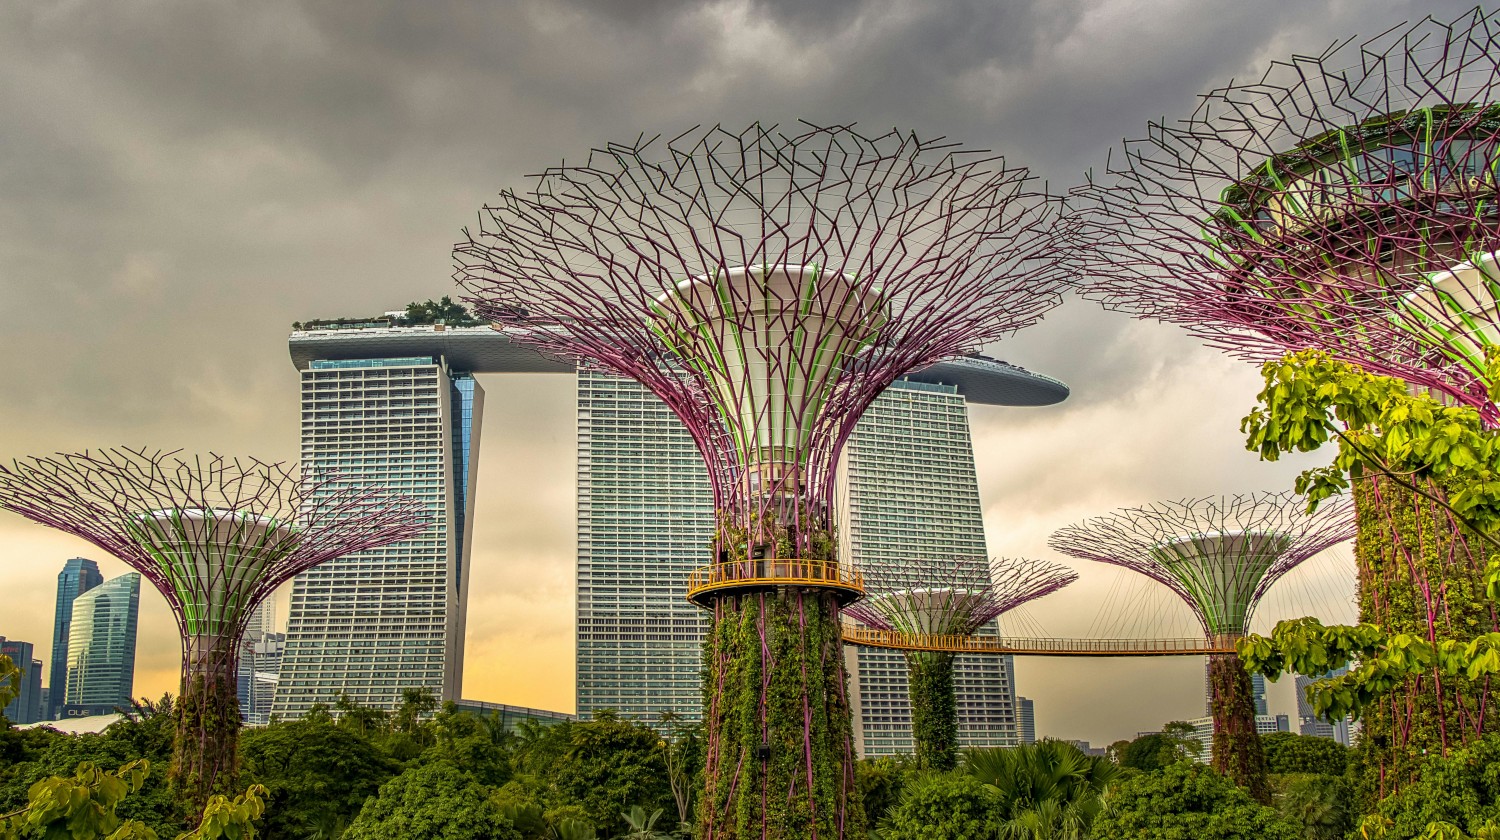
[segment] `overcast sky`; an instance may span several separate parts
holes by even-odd
[[[1268,61],[1427,14],[1456,18],[1466,3],[1387,0],[1031,0],[950,2],[890,0],[420,2],[0,2],[0,456],[129,444],[295,459],[298,439],[297,379],[284,343],[292,320],[372,313],[452,292],[450,247],[487,198],[538,170],[608,141],[720,122],[857,122],[873,132],[893,126],[1001,152],[1063,190],[1154,117],[1187,115],[1196,94],[1231,78],[1258,75]],[[970,409],[991,553],[1041,555],[1054,528],[1127,504],[1221,492],[1287,488],[1306,460],[1267,466],[1245,451],[1237,428],[1258,387],[1255,369],[1197,346],[1178,332],[1073,301],[992,353],[1070,383],[1072,399],[1047,409]],[[573,710],[573,384],[570,377],[488,377],[464,696],[569,711]],[[1202,660],[1032,660],[1017,663],[1019,691],[1036,699],[1038,734],[1105,742],[1203,713]],[[0,514],[0,634],[49,647],[56,573],[67,556],[94,557],[111,577],[126,569],[97,550],[9,514]],[[1083,582],[1027,611],[1048,634],[1069,635],[1126,627],[1125,601],[1172,614],[1159,593],[1113,569],[1079,565]],[[1347,550],[1274,589],[1262,621],[1318,609],[1328,618],[1352,618]],[[175,692],[179,651],[162,598],[144,591],[135,693]],[[1160,632],[1190,630],[1180,609]],[[1281,685],[1272,702],[1291,712],[1290,686]]]

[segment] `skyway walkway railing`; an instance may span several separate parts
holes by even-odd
[[[1119,639],[1013,638],[933,634],[912,634],[845,624],[842,629],[844,642],[856,645],[890,649],[996,655],[1077,656],[1110,657],[1135,656],[1180,656],[1229,653],[1234,651],[1232,640],[1197,638],[1163,639]]]

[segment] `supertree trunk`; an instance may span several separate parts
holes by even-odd
[[[865,816],[855,787],[851,713],[848,701],[837,601],[831,593],[785,587],[772,591],[723,597],[716,602],[712,628],[705,644],[705,789],[699,809],[699,837],[703,840],[781,840],[863,838]]]
[[[1432,642],[1446,638],[1467,639],[1499,629],[1494,606],[1485,595],[1484,571],[1488,560],[1481,539],[1461,527],[1440,506],[1385,477],[1355,483],[1359,522],[1355,547],[1359,576],[1360,621],[1380,625],[1386,632],[1412,634]],[[1361,792],[1368,800],[1386,796],[1410,782],[1427,754],[1445,754],[1497,729],[1493,715],[1487,715],[1489,683],[1434,673],[1412,678],[1363,716],[1364,732],[1359,751],[1366,770]],[[1426,492],[1442,495],[1443,489],[1433,484]]]
[[[238,636],[205,635],[188,636],[184,643],[183,672],[179,699],[176,706],[177,728],[170,778],[194,823],[210,796],[217,793],[232,794],[238,773],[238,740],[241,724],[237,687]]]
[[[954,687],[954,653],[908,652],[909,693],[912,718],[912,731],[918,765],[923,768],[945,771],[953,769],[957,763],[957,710]]]
[[[1246,789],[1252,797],[1263,804],[1270,805],[1271,799],[1265,755],[1255,725],[1255,707],[1251,678],[1237,654],[1215,654],[1209,657],[1209,674],[1211,693],[1211,711],[1213,722],[1212,767]]]

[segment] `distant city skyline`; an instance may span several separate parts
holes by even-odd
[[[56,595],[50,657],[51,666],[47,684],[49,691],[49,706],[44,716],[49,719],[56,719],[64,701],[67,671],[68,649],[74,598],[101,584],[104,579],[96,562],[82,557],[67,559],[57,577]]]

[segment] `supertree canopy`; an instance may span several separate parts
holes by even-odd
[[[1354,536],[1352,502],[1346,497],[1326,503],[1310,514],[1301,498],[1290,494],[1264,493],[1160,503],[1117,511],[1055,532],[1048,545],[1064,554],[1119,566],[1141,573],[1173,589],[1193,611],[1208,638],[1223,643],[1245,635],[1258,602],[1274,582],[1311,556]],[[1213,765],[1262,800],[1270,801],[1265,762],[1255,730],[1255,708],[1250,678],[1236,652],[1209,656],[1210,702],[1214,724]]]
[[[1314,348],[1448,401],[1475,407],[1490,426],[1500,425],[1487,358],[1500,340],[1500,218],[1496,211],[1500,163],[1500,14],[1477,10],[1449,23],[1427,19],[1275,64],[1257,81],[1229,84],[1206,95],[1188,119],[1150,124],[1145,139],[1128,142],[1103,179],[1080,190],[1075,225],[1081,273],[1091,276],[1087,293],[1114,309],[1181,324],[1207,343],[1256,362]],[[1353,484],[1361,519],[1356,547],[1361,620],[1432,638],[1500,627],[1482,592],[1486,551],[1444,507],[1429,501],[1451,491],[1428,478],[1417,490],[1389,477],[1369,475]],[[1389,704],[1366,715],[1365,765],[1377,768],[1385,793],[1390,769],[1403,762],[1413,769],[1424,751],[1444,749],[1500,725],[1485,714],[1488,686],[1434,673],[1392,692]]]
[[[716,128],[597,149],[581,164],[548,169],[524,191],[505,191],[456,249],[457,278],[482,316],[545,353],[633,378],[653,392],[683,421],[708,466],[718,518],[714,563],[692,580],[693,599],[715,613],[705,654],[706,790],[699,810],[703,838],[841,836],[862,832],[838,622],[839,605],[859,595],[858,577],[838,565],[830,510],[837,459],[860,414],[892,381],[914,369],[968,352],[1035,321],[1056,304],[1064,278],[1051,237],[1057,204],[1033,185],[1028,174],[1000,158],[897,132],[865,137],[849,127],[800,127],[795,134],[755,124],[738,133]]]
[[[919,766],[944,770],[956,767],[958,719],[954,683],[954,652],[938,649],[955,637],[970,636],[1006,612],[1055,591],[1075,581],[1078,575],[1066,566],[1039,560],[1008,558],[991,562],[982,556],[939,559],[912,559],[906,562],[860,565],[868,597],[844,610],[847,616],[868,626],[897,633],[911,641],[913,648],[906,651],[913,736]]]
[[[1449,24],[1426,19],[1365,41],[1348,40],[1316,55],[1275,62],[1259,81],[1229,84],[1203,96],[1196,111],[1184,120],[1151,123],[1145,139],[1129,141],[1104,180],[1079,190],[1078,253],[1091,282],[1085,293],[1116,309],[1181,324],[1208,343],[1254,360],[1278,357],[1288,350],[1314,348],[1479,408],[1492,423],[1500,418],[1489,396],[1484,350],[1500,341],[1497,191],[1500,142],[1500,16],[1478,10]]]
[[[239,643],[252,610],[291,576],[335,557],[416,536],[425,526],[425,505],[415,498],[348,483],[333,473],[316,475],[281,464],[216,456],[185,458],[174,452],[116,448],[18,460],[0,467],[0,508],[84,539],[138,571],[155,585],[172,609],[183,641],[183,663],[172,777],[196,813],[211,792],[230,792],[237,769],[239,714],[236,679]]]

